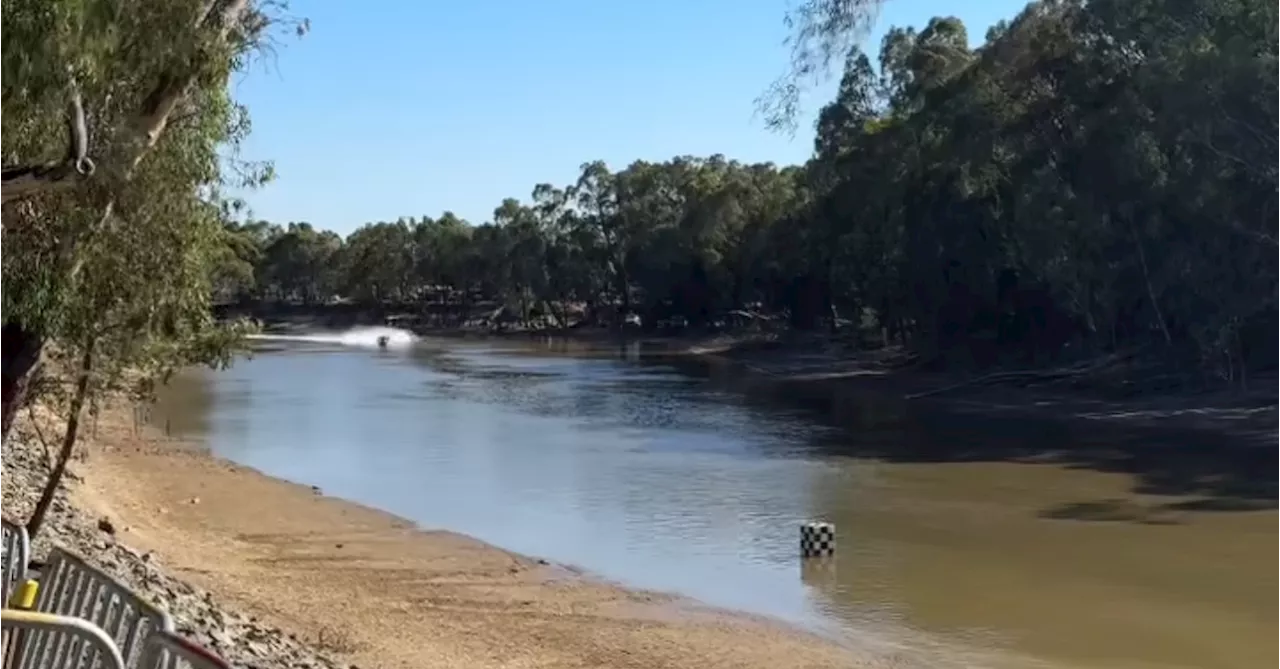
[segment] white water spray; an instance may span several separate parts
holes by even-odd
[[[411,347],[418,339],[412,332],[397,328],[381,326],[365,326],[353,328],[342,332],[308,334],[304,335],[282,335],[270,334],[250,335],[249,339],[268,341],[287,341],[337,345],[362,348],[378,348],[380,338],[386,337],[386,349],[403,349]]]

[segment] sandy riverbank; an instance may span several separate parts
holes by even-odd
[[[756,667],[778,669],[797,667],[909,666],[903,657],[876,657],[767,621],[706,609],[671,596],[630,590],[582,577],[567,569],[515,554],[454,533],[419,530],[403,520],[212,457],[197,447],[150,434],[135,434],[128,408],[104,413],[85,461],[77,464],[68,504],[87,518],[107,517],[116,530],[110,539],[90,539],[124,546],[193,586],[267,630],[274,628],[339,665],[369,667]],[[327,666],[318,660],[301,666]]]
[[[176,576],[171,566],[151,552],[139,548],[128,530],[80,499],[89,450],[82,443],[33,545],[33,558],[42,559],[51,547],[58,544],[86,558],[173,616],[179,632],[218,653],[237,667],[249,669],[330,669],[347,666],[305,639],[229,606],[224,597]],[[27,414],[22,415],[3,451],[3,512],[5,517],[19,522],[28,518],[47,475],[49,453],[38,434],[51,438],[59,432],[50,415],[41,420],[44,430],[37,432]]]

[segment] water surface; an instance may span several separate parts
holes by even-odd
[[[178,433],[203,437],[216,453],[259,469],[408,517],[425,527],[453,529],[513,550],[572,564],[634,586],[684,593],[716,605],[764,614],[860,643],[920,649],[994,648],[990,663],[1023,666],[1246,668],[1276,665],[1276,516],[1273,509],[1275,452],[1205,458],[1212,445],[1172,444],[1171,436],[1101,434],[1097,428],[953,416],[874,397],[819,403],[757,391],[733,373],[639,355],[637,347],[584,347],[431,341],[384,350],[312,342],[280,343],[227,371],[188,377],[168,391],[155,415]],[[837,559],[803,566],[797,556],[800,521],[830,519],[839,530]]]

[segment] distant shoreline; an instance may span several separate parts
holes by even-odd
[[[775,392],[828,404],[848,394],[874,394],[884,398],[923,403],[945,410],[1052,420],[1093,421],[1127,427],[1206,431],[1257,445],[1274,444],[1279,437],[1277,408],[1280,388],[1275,372],[1254,379],[1247,394],[1237,391],[1136,393],[1125,397],[1114,388],[1085,388],[1023,380],[1045,370],[1018,370],[989,374],[964,374],[922,371],[892,364],[893,351],[852,351],[834,348],[823,335],[789,332],[671,333],[589,327],[499,331],[457,327],[411,328],[417,336],[447,339],[529,341],[561,339],[589,344],[638,344],[653,355],[685,358],[740,375],[745,383]],[[323,327],[310,319],[293,317],[270,320],[265,325],[271,331]]]
[[[739,344],[711,345],[675,350],[740,377],[742,386],[758,388],[796,403],[812,402],[840,413],[860,402],[898,402],[923,405],[938,411],[976,414],[980,416],[1021,418],[1163,432],[1167,435],[1190,431],[1214,433],[1243,446],[1280,445],[1280,376],[1257,376],[1247,394],[1229,390],[1176,393],[1147,393],[1112,399],[1104,393],[1049,384],[1019,385],[1020,374],[1035,375],[1035,371],[966,376],[882,366],[878,360],[879,352],[822,354],[784,343],[773,345],[748,340]]]

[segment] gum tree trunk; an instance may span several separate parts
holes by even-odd
[[[82,357],[76,383],[76,388],[69,407],[60,452],[39,499],[25,527],[29,536],[33,541],[41,528],[63,479],[77,440],[80,418],[89,393],[89,383],[92,372],[94,348],[93,341],[89,341]]]
[[[14,418],[18,416],[18,412],[27,396],[27,385],[40,360],[40,354],[45,345],[45,339],[12,321],[0,328],[0,446],[4,446],[9,437],[9,431],[13,429]]]

